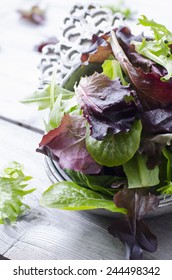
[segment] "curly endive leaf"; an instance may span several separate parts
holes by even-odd
[[[22,200],[24,196],[34,191],[36,189],[32,189],[26,190],[25,188],[27,185],[27,181],[33,178],[29,176],[25,176],[25,175],[22,170],[22,166],[18,163],[16,162],[12,162],[12,164],[8,167],[4,169],[3,173],[0,177],[0,224],[2,224],[8,221],[11,222],[15,222],[18,216],[22,214],[29,206],[23,203]]]

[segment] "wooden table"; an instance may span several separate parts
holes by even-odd
[[[62,211],[40,207],[39,200],[43,191],[51,184],[44,169],[44,163],[43,156],[35,152],[41,137],[43,129],[42,113],[37,112],[36,108],[20,104],[19,100],[35,90],[38,84],[37,73],[37,66],[40,60],[40,54],[34,51],[34,46],[48,37],[52,36],[56,36],[56,31],[66,12],[69,5],[63,1],[48,1],[47,20],[45,26],[35,26],[20,19],[16,10],[22,7],[26,1],[13,0],[13,1],[8,0],[0,2],[0,114],[0,170],[10,162],[14,160],[24,164],[25,172],[34,177],[30,184],[38,189],[27,197],[26,201],[32,209],[14,225],[0,225],[0,250],[1,258],[5,257],[13,260],[64,259],[111,259],[116,260],[125,258],[123,246],[119,240],[113,238],[106,230],[112,219],[87,212],[76,212]],[[153,232],[157,235],[159,244],[158,249],[154,254],[144,253],[144,259],[172,259],[172,213],[166,215],[147,220]],[[164,8],[164,14],[160,13],[161,1],[149,1],[149,8],[142,0],[132,8],[138,10],[140,14],[144,13],[151,17],[155,14],[155,19],[165,23],[170,27],[170,14],[172,9],[172,5],[168,0],[162,2],[167,4]],[[75,2],[70,0],[70,6]],[[157,6],[157,10],[154,8],[155,2]],[[134,3],[129,0],[125,3]]]

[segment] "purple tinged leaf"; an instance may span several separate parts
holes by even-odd
[[[150,194],[145,196],[142,190],[139,191],[139,190],[124,189],[124,190],[118,192],[114,197],[114,202],[117,207],[123,208],[127,209],[128,213],[128,215],[132,217],[136,217],[136,219],[139,219],[143,217],[148,212],[157,208],[158,206],[158,200],[157,196]]]
[[[172,133],[172,108],[168,107],[169,108],[159,108],[143,112],[141,117],[142,121],[143,129],[145,129],[147,133],[148,132],[154,134],[171,133]]]
[[[128,259],[142,259],[143,250],[146,250],[150,252],[154,252],[157,248],[157,240],[155,236],[151,232],[146,224],[144,223],[142,219],[146,213],[157,208],[159,202],[157,196],[150,194],[147,195],[143,193],[143,191],[123,189],[123,190],[118,192],[114,197],[114,202],[117,207],[124,208],[128,210],[127,214],[120,218],[117,218],[109,228],[109,233],[118,238],[123,242],[126,247],[126,254]]]
[[[96,35],[93,35],[92,39],[92,43],[88,50],[83,53],[82,52],[81,59],[82,63],[92,63],[90,62],[102,63],[108,58],[111,53],[112,55],[112,50],[110,45],[107,39],[109,38],[109,35],[105,35],[107,34],[100,36],[100,37]]]
[[[131,44],[131,40],[133,36],[130,31],[130,30],[125,27],[124,29],[121,29],[120,36],[123,34],[123,42],[119,43],[118,38],[119,33],[111,32],[111,46],[115,57],[119,62],[124,71],[130,79],[132,83],[136,88],[139,95],[140,99],[145,99],[148,103],[151,102],[154,106],[160,104],[164,106],[172,103],[172,78],[167,82],[161,81],[161,77],[165,75],[164,68],[152,62],[148,59],[143,58],[143,56],[136,53],[133,49]]]
[[[49,37],[51,38],[46,38],[48,39],[39,43],[41,44],[36,45],[34,49],[35,49],[35,51],[42,53],[44,47],[48,45],[54,45],[58,43],[60,41],[55,37]]]
[[[46,18],[45,14],[45,10],[41,9],[38,5],[35,5],[31,7],[30,10],[18,10],[18,11],[20,14],[22,18],[26,19],[26,20],[35,24],[41,25],[44,24]]]
[[[136,232],[137,239],[139,242],[140,247],[145,250],[152,253],[156,251],[157,247],[157,240],[156,236],[152,233],[151,232],[147,225],[145,224],[143,220],[139,219],[141,220],[137,221]]]
[[[52,156],[54,160],[58,161],[61,168],[65,169],[65,168],[74,170],[75,171],[80,171],[86,174],[98,174],[101,170],[101,166],[95,162],[88,152],[86,148],[85,141],[86,127],[86,123],[85,119],[81,116],[71,115],[66,114],[63,118],[60,126],[51,131],[44,135],[37,151],[49,156]]]
[[[130,86],[122,86],[118,78],[112,81],[105,75],[103,74],[94,73],[92,76],[86,77],[81,79],[79,84],[76,88],[76,92],[80,100],[81,107],[83,111],[85,117],[88,121],[91,127],[91,136],[97,140],[101,140],[110,132],[114,134],[121,132],[126,132],[130,129],[136,118],[137,109],[133,99],[134,90],[132,90]]]

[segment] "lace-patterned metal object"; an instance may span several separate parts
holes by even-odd
[[[103,8],[96,4],[88,4],[86,5],[75,5],[69,13],[65,18],[62,25],[58,31],[58,38],[59,42],[55,45],[48,45],[43,48],[43,56],[41,62],[39,66],[40,72],[40,79],[41,85],[47,84],[51,81],[51,77],[55,68],[56,70],[56,82],[60,84],[63,82],[64,78],[71,70],[76,68],[80,63],[80,53],[87,49],[91,42],[93,34],[100,35],[114,28],[114,24],[117,19],[122,21],[124,19],[123,16],[117,13],[113,14],[109,8]]]

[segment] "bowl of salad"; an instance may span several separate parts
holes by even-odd
[[[95,211],[100,214],[114,217],[114,221],[108,229],[109,233],[118,238],[125,244],[127,259],[142,259],[143,249],[153,253],[157,248],[157,239],[146,224],[144,218],[171,212],[172,206],[172,115],[172,34],[165,26],[150,20],[145,16],[141,16],[138,20],[140,26],[148,29],[151,35],[147,36],[142,33],[135,35],[127,25],[123,24],[99,36],[95,35],[89,48],[80,54],[80,63],[68,73],[60,85],[56,84],[54,73],[51,82],[44,91],[45,97],[49,97],[50,112],[49,119],[46,125],[46,132],[41,140],[37,151],[46,155],[46,169],[53,185],[43,193],[41,200],[43,206],[66,210],[84,210]]]

